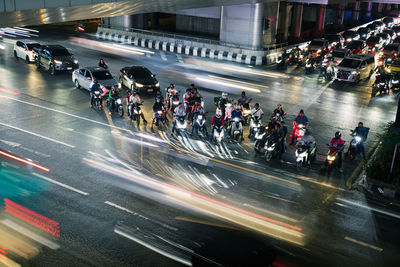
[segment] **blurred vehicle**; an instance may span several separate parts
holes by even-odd
[[[328,44],[331,48],[331,46],[340,44],[341,47],[344,43],[344,38],[339,34],[327,34],[324,38],[327,42],[328,40]]]
[[[79,68],[78,61],[67,49],[60,45],[46,45],[42,46],[33,48],[34,53],[35,63],[38,69],[43,67],[49,71],[51,75],[55,75],[59,71],[72,71],[75,69]]]
[[[336,67],[335,72],[335,79],[341,81],[345,81],[357,83],[362,79],[369,78],[372,74],[374,70],[375,66],[375,61],[374,56],[370,55],[358,54],[360,55],[354,55],[344,58],[340,64]]]
[[[379,56],[384,58],[385,59],[389,59],[393,60],[399,56],[400,52],[400,45],[393,44],[389,44],[383,48],[381,52],[379,52]],[[389,63],[391,63],[390,61]]]
[[[384,25],[383,21],[379,20],[372,22],[372,24],[377,26],[378,30],[378,32],[382,32],[385,27],[385,23]]]
[[[34,57],[33,47],[40,47],[41,45],[35,41],[31,40],[18,40],[14,45],[14,56],[16,59],[20,58],[26,60],[26,62],[34,62],[35,58]]]
[[[356,31],[348,30],[346,31],[342,34],[342,35],[344,39],[345,44],[346,43],[350,42],[354,40],[359,40],[360,38],[360,36]]]
[[[392,88],[393,93],[400,90],[400,72],[396,72],[398,73],[394,73],[391,78],[390,85],[391,90]]]
[[[336,64],[337,65],[342,61],[349,52],[348,51],[348,50],[342,48],[338,48],[334,50],[333,50],[331,54],[331,57],[332,59]]]
[[[371,30],[370,34],[373,35],[379,32],[379,27],[376,25],[372,23],[368,24],[367,26],[365,26]]]
[[[5,47],[3,43],[3,39],[1,35],[0,36],[0,54],[3,54],[3,52],[5,49]]]
[[[109,71],[103,68],[97,67],[86,67],[74,71],[72,74],[72,80],[74,83],[76,88],[83,88],[90,91],[91,84],[95,78],[100,85],[103,91],[103,96],[107,96],[108,93],[111,89],[111,87],[118,87],[118,82],[112,75]]]
[[[372,54],[375,54],[375,52],[379,51],[382,47],[384,43],[383,39],[381,37],[377,36],[370,36],[366,41],[366,43],[368,47],[368,52]]]
[[[387,28],[391,28],[393,26],[394,22],[394,18],[389,16],[383,19],[383,23],[385,23],[385,25]]]
[[[398,9],[397,11],[393,11],[387,16],[393,18],[393,24],[395,25],[400,23],[400,13]]]
[[[398,36],[400,36],[400,25],[395,25],[397,26],[394,26],[390,29],[393,30],[396,34]]]
[[[368,47],[364,41],[360,40],[355,40],[348,43],[347,44],[345,48],[351,51],[352,54],[367,53],[368,51]]]
[[[390,38],[389,34],[383,32],[381,33],[380,33],[375,36],[380,37],[383,39],[383,45],[387,45],[390,44],[391,40],[391,36]]]
[[[378,74],[372,87],[372,95],[375,96],[376,96],[379,91],[380,96],[381,95],[384,94],[388,94],[389,92],[390,76],[388,75],[382,75]]]
[[[145,67],[141,66],[129,66],[121,69],[120,72],[119,82],[124,86],[132,90],[135,90],[141,92],[153,93],[157,93],[160,89],[160,85],[153,73]]]
[[[396,61],[395,59],[389,67],[389,69],[393,74],[399,72],[400,72],[400,59],[396,59]]]
[[[371,29],[370,29],[366,27],[360,27],[357,31],[357,32],[360,36],[360,40],[365,40],[371,36]]]
[[[384,32],[382,33],[386,33],[390,36],[391,40],[391,41],[397,37],[397,36],[396,32],[390,29],[386,29],[382,31]]]
[[[323,50],[327,49],[329,44],[327,40],[319,39],[313,39],[308,46],[308,50],[312,52],[311,53],[315,56],[318,56]]]

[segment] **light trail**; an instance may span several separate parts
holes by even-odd
[[[245,86],[238,85],[233,83],[228,83],[221,81],[208,79],[208,78],[197,77],[196,79],[200,81],[205,81],[203,82],[211,83],[219,85],[228,87],[235,88],[252,92],[260,93],[261,91],[257,89],[252,88]]]
[[[37,164],[33,162],[19,157],[8,153],[0,150],[0,154],[7,157],[15,160],[29,165],[42,170],[46,172],[50,172],[50,169],[44,166]]]

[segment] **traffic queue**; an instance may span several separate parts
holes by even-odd
[[[392,17],[387,17],[383,19],[375,21],[367,25],[360,27],[356,30],[347,30],[340,34],[329,34],[321,39],[315,39],[310,42],[307,47],[301,49],[297,46],[289,51],[283,51],[282,55],[277,58],[277,69],[284,69],[291,65],[295,65],[297,68],[304,67],[306,74],[311,74],[319,70],[318,78],[327,81],[341,81],[357,83],[364,79],[368,79],[374,76],[375,80],[372,86],[372,96],[379,94],[387,94],[391,91],[395,94],[400,94],[400,29],[399,20]]]

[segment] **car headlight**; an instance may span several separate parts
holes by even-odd
[[[356,75],[358,73],[356,71],[352,71],[351,73],[352,75]]]
[[[54,60],[54,63],[57,64],[62,64],[63,62],[58,60]]]
[[[75,59],[74,62],[74,64],[78,64],[78,60]]]
[[[137,83],[135,83],[135,87],[141,88],[142,86],[143,88],[143,84]]]
[[[158,81],[157,84],[154,86],[159,87],[160,85],[160,83]]]

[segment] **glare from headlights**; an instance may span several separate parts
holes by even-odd
[[[74,62],[76,64],[78,64],[78,60],[75,59]]]
[[[62,61],[56,60],[54,60],[54,63],[57,64],[62,64]]]
[[[154,86],[159,87],[160,85],[160,83],[158,81],[157,84]]]
[[[137,83],[135,83],[135,87],[139,88],[143,87],[143,84]]]

